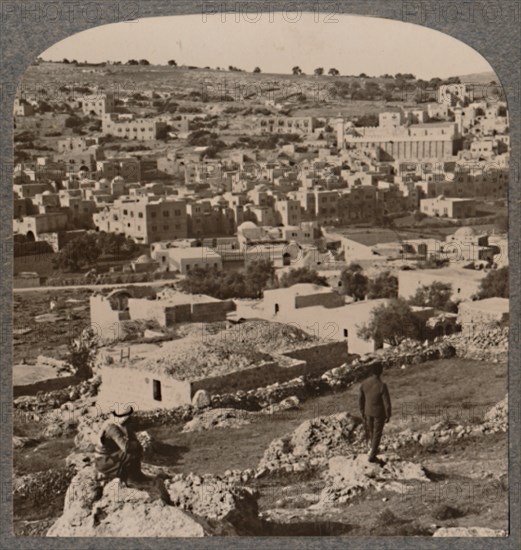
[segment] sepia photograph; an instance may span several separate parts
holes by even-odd
[[[13,115],[13,292],[12,357],[13,533],[19,537],[507,537],[509,533],[508,428],[509,279],[508,230],[510,128],[506,94],[497,75],[483,55],[461,40],[419,24],[375,17],[315,12],[224,13],[214,3],[195,15],[148,17],[96,26],[57,42],[31,61],[17,87]]]

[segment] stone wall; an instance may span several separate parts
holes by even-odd
[[[32,384],[16,385],[13,386],[13,397],[15,398],[21,396],[32,396],[37,394],[40,392],[49,392],[63,389],[81,382],[85,378],[75,375],[64,376],[43,380]]]
[[[267,362],[257,366],[250,368],[215,377],[210,377],[192,382],[192,397],[200,389],[207,390],[211,395],[216,394],[234,392],[240,390],[248,390],[269,384],[286,381],[290,379],[305,373],[307,366],[306,362],[295,360],[293,365],[288,367],[282,367],[276,362]]]
[[[308,295],[295,295],[295,309],[307,307],[320,306],[328,308],[340,307],[346,304],[344,298],[335,292],[323,293]]]
[[[306,374],[311,375],[321,374],[327,370],[339,366],[348,361],[348,347],[345,341],[329,342],[310,347],[284,352],[285,356],[304,361],[307,363]]]
[[[192,304],[192,309],[191,318],[192,322],[214,322],[226,320],[226,314],[231,311],[235,311],[235,305],[233,301],[229,300],[225,301],[202,303],[196,303]]]

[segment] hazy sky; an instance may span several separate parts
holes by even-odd
[[[301,19],[293,23],[286,19],[300,14],[288,14],[287,18],[278,12],[262,14],[257,22],[250,23],[244,18],[235,19],[234,14],[208,16],[205,23],[201,15],[151,18],[100,26],[74,35],[56,44],[41,54],[47,60],[76,59],[80,61],[100,62],[109,60],[125,62],[129,59],[148,59],[151,63],[163,64],[173,58],[180,64],[226,68],[231,65],[250,71],[257,65],[265,72],[290,73],[293,65],[299,65],[306,74],[320,66],[327,70],[333,66],[343,74],[358,74],[362,72],[372,76],[387,73],[410,72],[421,78],[454,76],[492,70],[489,64],[478,52],[448,35],[417,25],[378,18],[336,15],[337,22],[324,23],[324,14],[317,23],[312,14],[301,14]],[[249,18],[255,19],[253,12]]]

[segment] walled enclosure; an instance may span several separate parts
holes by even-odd
[[[108,407],[113,407],[115,403],[134,403],[138,410],[147,410],[159,408],[170,408],[190,403],[193,396],[200,388],[214,394],[228,393],[239,390],[248,390],[276,383],[281,383],[303,375],[317,376],[348,361],[347,345],[343,342],[328,342],[307,348],[298,349],[280,354],[280,361],[274,360],[249,368],[219,376],[202,378],[197,380],[187,381],[177,380],[173,377],[162,373],[155,373],[135,366],[113,365],[102,365],[101,370],[102,382],[97,404],[104,410]],[[160,383],[161,400],[154,399],[153,380]]]

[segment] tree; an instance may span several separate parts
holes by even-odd
[[[299,75],[303,74],[302,71],[299,66],[294,66],[292,69],[292,73],[295,75]]]
[[[343,293],[351,297],[356,301],[365,299],[368,287],[368,278],[362,273],[362,269],[359,264],[351,263],[347,268],[342,271],[341,276],[342,287]]]
[[[396,276],[392,275],[388,270],[379,274],[373,279],[369,279],[367,295],[369,299],[392,298],[398,297],[398,280]]]
[[[139,65],[143,65],[146,66],[150,65],[149,61],[145,59],[141,59],[140,61],[139,59]]]
[[[131,239],[122,234],[108,233],[102,231],[96,233],[96,244],[100,250],[100,255],[107,256],[117,259],[124,259],[132,257],[139,249],[138,245]]]
[[[127,65],[137,65],[139,64],[137,60],[133,59],[131,59],[127,61]]]
[[[79,271],[83,268],[92,264],[97,260],[101,253],[101,249],[94,233],[85,233],[85,234],[70,241],[58,252],[53,260],[53,266],[70,271]]]
[[[90,327],[83,330],[79,337],[69,341],[68,346],[68,353],[67,362],[74,368],[75,374],[86,379],[91,377],[93,373],[93,369],[99,345],[99,335],[96,334],[92,327]]]
[[[422,334],[422,324],[420,320],[414,316],[411,308],[407,302],[400,298],[389,300],[389,303],[378,306],[371,312],[369,322],[365,325],[359,327],[358,336],[366,340],[374,340],[377,345],[385,343],[395,346],[407,338],[418,339]]]
[[[337,76],[341,73],[335,68],[330,68],[328,72],[329,75],[333,76]]]
[[[423,285],[417,289],[415,294],[410,298],[409,302],[411,305],[423,307],[432,307],[441,310],[451,312],[455,312],[457,308],[456,304],[451,300],[452,292],[452,284],[435,281],[430,285]]]
[[[499,269],[491,270],[481,282],[480,289],[477,296],[480,299],[494,297],[509,298],[509,270],[508,265]]]
[[[259,67],[255,67],[253,71],[253,73],[261,73],[261,69]]]
[[[177,66],[177,62],[174,60],[172,59],[168,61],[168,65],[171,66]]]
[[[65,127],[68,128],[79,128],[83,123],[81,119],[75,115],[73,115],[65,119]]]
[[[307,283],[315,284],[321,286],[328,286],[327,279],[321,276],[314,270],[307,267],[301,267],[303,268],[291,269],[290,271],[283,273],[280,279],[280,286],[286,288],[296,284]]]
[[[319,76],[323,74],[324,73],[324,69],[321,67],[319,67],[314,70],[314,74],[315,76]]]
[[[274,285],[275,277],[275,268],[270,260],[254,260],[247,264],[244,277],[246,286],[250,289],[255,298],[259,298],[262,296],[262,292],[269,284]]]
[[[67,58],[64,58],[62,61],[62,63],[67,64],[71,63],[70,62]]]

